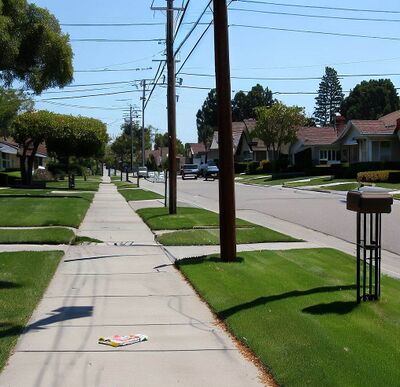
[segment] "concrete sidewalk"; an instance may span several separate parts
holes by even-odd
[[[132,386],[260,386],[259,371],[251,362],[245,359],[228,335],[216,325],[212,314],[172,265],[170,260],[160,247],[148,246],[121,247],[115,246],[73,246],[69,248],[42,300],[35,311],[8,364],[0,376],[0,386],[24,387],[59,386],[89,387]],[[79,232],[83,234],[112,242],[132,240],[146,244],[153,241],[153,235],[128,206],[112,185],[102,184]],[[142,333],[149,336],[150,341],[120,348],[113,348],[96,344],[100,336]]]

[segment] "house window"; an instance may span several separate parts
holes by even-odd
[[[387,141],[383,141],[385,142],[380,142],[380,161],[390,161],[391,157],[391,142]]]
[[[11,162],[10,155],[6,153],[1,153],[2,157],[0,158],[2,162],[1,166],[3,169],[10,168],[11,166]]]
[[[340,161],[341,156],[340,151],[336,150],[328,149],[324,150],[320,150],[320,161],[331,162],[335,162]]]

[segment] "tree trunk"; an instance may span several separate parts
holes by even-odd
[[[30,156],[28,156],[27,169],[26,175],[26,179],[27,185],[32,185],[32,179],[34,163],[36,154],[38,147],[38,145],[34,145]]]
[[[27,180],[26,165],[26,154],[25,150],[24,150],[22,155],[19,155],[20,166],[20,170],[22,182],[23,184],[27,184]]]

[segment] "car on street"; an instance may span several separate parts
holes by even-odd
[[[199,174],[199,169],[198,165],[194,164],[184,164],[181,170],[182,180],[183,180],[188,177],[193,177],[191,178],[197,179]]]
[[[138,168],[138,172],[137,172],[139,177],[143,177],[147,178],[148,176],[148,171],[147,167],[143,166],[139,167]]]
[[[200,165],[200,175],[204,177],[205,177],[206,181],[209,178],[218,178],[219,174],[219,169],[217,165],[216,165],[214,161],[208,161],[207,163],[203,164]]]

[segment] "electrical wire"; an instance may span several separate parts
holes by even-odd
[[[354,34],[346,33],[337,33],[320,31],[310,30],[291,29],[287,28],[282,28],[263,26],[252,25],[238,24],[231,24],[230,27],[245,28],[263,30],[282,31],[287,32],[304,33],[311,34],[326,35],[333,36],[350,37],[363,38],[380,40],[395,41],[400,41],[400,37],[377,36],[369,35]]]
[[[154,42],[158,42],[160,43],[165,42],[165,39],[160,38],[160,39],[156,38],[148,39],[111,39],[91,38],[84,38],[80,39],[72,39],[69,41],[74,42],[82,42],[103,43],[135,43]]]
[[[111,72],[118,72],[137,71],[146,71],[154,69],[152,67],[148,67],[146,68],[137,68],[117,69],[109,69],[105,68],[101,69],[96,69],[80,70],[76,70],[73,72],[78,73],[92,73]]]
[[[252,80],[275,81],[299,81],[316,80],[320,80],[322,76],[304,77],[258,77],[236,76],[231,76],[232,79],[243,80]],[[381,77],[400,76],[400,73],[388,73],[384,74],[372,73],[366,73],[364,74],[338,74],[338,78],[346,78],[369,77]],[[191,76],[196,77],[215,78],[215,74],[192,73],[188,73],[182,72],[181,75]]]
[[[70,107],[82,109],[97,110],[105,110],[116,111],[120,111],[125,108],[124,107],[118,108],[105,107],[93,106],[88,106],[71,104],[67,104],[58,102],[48,101],[39,101],[46,104],[56,105],[57,106]]]
[[[323,15],[314,15],[295,13],[286,12],[270,11],[257,10],[253,9],[235,8],[231,8],[230,11],[235,11],[253,13],[265,14],[276,15],[290,16],[310,18],[323,19],[343,20],[350,21],[357,21],[380,22],[392,22],[399,23],[400,19],[394,19],[372,18],[348,17],[341,16]]]
[[[377,13],[396,14],[400,14],[400,11],[396,10],[369,9],[351,8],[338,7],[318,6],[311,5],[295,4],[280,3],[274,2],[255,0],[235,0],[243,3],[245,3],[268,5],[286,7],[302,8],[309,9],[332,10],[338,11],[359,12]]]
[[[130,90],[128,91],[124,91],[108,93],[95,94],[87,95],[75,96],[59,97],[55,97],[38,100],[37,101],[39,102],[55,100],[77,99],[93,97],[107,96],[114,95],[125,94],[135,92],[141,92],[141,90]]]

